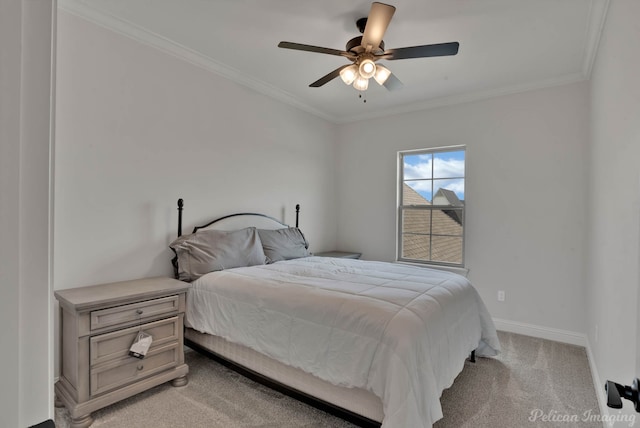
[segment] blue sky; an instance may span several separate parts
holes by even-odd
[[[464,173],[465,153],[464,149],[459,151],[445,152],[429,154],[404,155],[404,179],[407,184],[431,202],[432,194],[437,192],[439,188],[445,188],[454,191],[457,195],[459,199],[464,200]]]

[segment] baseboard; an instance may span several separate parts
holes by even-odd
[[[493,320],[497,330],[508,332],[555,341],[585,347],[587,346],[587,339],[586,334],[530,324],[494,318]]]
[[[608,428],[613,425],[606,422],[611,419],[609,415],[609,407],[606,406],[606,398],[604,388],[604,383],[601,379],[595,363],[595,360],[588,338],[585,339],[587,343],[586,348],[587,355],[591,373],[599,408],[603,423],[603,428]]]

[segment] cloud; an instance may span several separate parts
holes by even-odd
[[[436,158],[434,163],[431,155],[426,156],[422,155],[417,156],[413,156],[412,162],[418,157],[419,162],[415,163],[404,162],[404,179],[419,179],[432,178],[432,167],[433,169],[433,178],[464,177],[464,160],[456,159],[450,159]]]
[[[404,180],[411,180],[422,179],[418,181],[412,181],[407,184],[427,198],[431,200],[432,182],[431,178],[434,178],[433,183],[433,189],[436,193],[439,188],[445,188],[455,192],[460,199],[464,199],[464,179],[457,178],[453,179],[450,177],[464,177],[464,160],[452,158],[436,157],[434,163],[434,156],[429,155],[421,155],[405,156],[404,169]]]

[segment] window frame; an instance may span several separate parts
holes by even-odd
[[[467,207],[466,183],[467,169],[467,149],[466,145],[451,146],[408,150],[399,151],[397,154],[398,169],[397,184],[396,220],[397,225],[396,234],[396,261],[441,267],[465,268],[466,227]],[[462,208],[462,246],[461,263],[448,262],[433,260],[425,260],[402,257],[403,247],[403,214],[406,209],[416,210],[425,210],[429,211],[442,210],[451,206],[447,205],[403,205],[404,197],[404,193],[403,186],[406,181],[416,181],[414,180],[404,180],[404,156],[427,154],[434,158],[437,153],[455,152],[456,151],[464,151],[464,166],[463,177],[446,177],[446,179],[462,179],[463,181],[465,190],[464,201]],[[430,225],[429,235],[430,239],[430,258],[431,254],[433,231]],[[432,177],[423,179],[433,181],[439,179],[433,177],[433,166],[434,162],[432,162]],[[432,192],[432,200],[435,195]]]

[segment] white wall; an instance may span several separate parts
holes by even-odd
[[[4,243],[19,243],[19,206],[20,116],[21,42],[21,0],[0,1],[0,243],[0,285],[2,289],[2,298],[0,298],[0,342],[4,349],[0,356],[0,364],[4,369],[3,382],[0,391],[0,426],[15,427],[19,426],[19,398],[16,392],[20,387],[19,369],[20,365],[19,352],[20,339],[19,332],[19,265],[20,257],[14,246]]]
[[[338,137],[339,221],[338,246],[344,249],[362,251],[364,259],[395,260],[396,234],[397,151],[403,150],[466,144],[467,181],[465,198],[467,206],[466,265],[470,270],[469,277],[479,290],[491,313],[496,318],[575,332],[585,332],[583,262],[585,242],[586,202],[586,152],[588,137],[588,84],[581,83],[428,110],[340,126]],[[506,302],[497,303],[497,290],[506,291]]]
[[[587,332],[600,379],[599,392],[604,393],[602,386],[606,379],[629,384],[634,376],[640,376],[640,355],[637,350],[640,331],[638,327],[638,305],[640,241],[640,82],[637,75],[640,68],[640,52],[635,47],[640,37],[640,3],[635,0],[612,0],[610,5],[591,80],[591,135],[589,173],[589,220],[588,224],[589,250],[587,268],[588,323]],[[630,402],[625,404],[625,411],[632,413]]]
[[[176,201],[180,197],[185,199],[184,230],[188,232],[193,225],[236,211],[261,211],[293,224],[295,203],[302,204],[301,225],[315,252],[334,247],[337,232],[334,193],[335,125],[280,103],[189,63],[66,13],[59,11],[58,40],[57,131],[55,191],[55,289],[148,276],[171,274],[169,243],[175,238],[177,223]]]
[[[3,368],[3,383],[0,392],[0,427],[26,427],[42,422],[53,417],[53,365],[50,268],[50,203],[50,160],[52,59],[55,55],[52,40],[52,26],[55,22],[55,0],[10,0],[0,3],[0,243],[0,285],[2,292],[0,303],[0,342],[2,346],[0,364]]]
[[[62,12],[59,26],[55,230],[55,288],[170,273],[168,244],[175,234],[175,199],[186,198],[185,229],[211,217],[237,211],[258,209],[293,223],[293,205],[302,203],[302,226],[316,251],[336,248],[363,252],[366,259],[395,260],[396,155],[399,150],[467,144],[467,265],[470,275],[495,318],[581,333],[587,331],[600,377],[630,382],[637,359],[640,241],[638,154],[640,144],[637,71],[640,65],[637,52],[628,49],[628,40],[638,40],[639,3],[632,0],[613,0],[591,83],[581,83],[339,126],[335,126],[267,98],[185,62]],[[620,206],[600,206],[601,195],[620,201]],[[506,290],[505,303],[496,302],[497,290]],[[11,176],[15,168],[4,164],[2,177]]]

